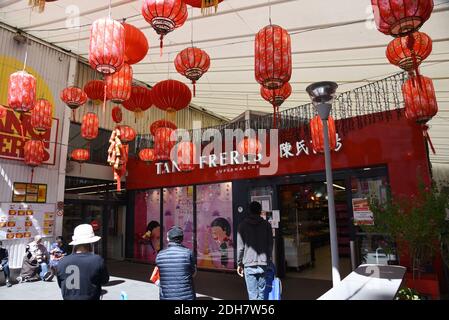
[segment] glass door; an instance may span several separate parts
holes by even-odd
[[[85,205],[83,210],[84,212],[84,223],[92,224],[92,222],[99,227],[94,229],[95,235],[102,237],[102,240],[94,244],[94,252],[104,256],[103,248],[104,244],[103,243],[104,239],[103,228],[103,212],[104,208],[103,205]]]

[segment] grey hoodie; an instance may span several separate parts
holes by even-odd
[[[272,261],[273,238],[271,225],[259,215],[249,214],[240,224],[238,228],[237,241],[237,264],[244,267],[255,266],[266,266]]]

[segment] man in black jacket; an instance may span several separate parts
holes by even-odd
[[[272,228],[270,224],[260,216],[262,208],[260,202],[252,202],[250,205],[250,213],[240,224],[238,228],[237,241],[237,271],[240,276],[245,278],[248,294],[250,300],[264,300],[265,295],[266,277],[267,267],[271,264],[272,258],[273,241]]]
[[[73,240],[70,245],[74,246],[73,253],[61,259],[58,265],[57,272],[57,278],[64,300],[99,300],[101,296],[102,286],[109,282],[109,274],[105,264],[103,258],[93,253],[93,244],[102,238],[95,235],[91,224],[84,224],[76,227],[74,231]]]
[[[195,300],[196,296],[192,278],[196,275],[196,266],[194,257],[192,251],[182,245],[183,237],[183,231],[180,227],[174,226],[168,231],[167,236],[169,242],[167,248],[159,252],[156,259],[156,263],[160,274],[160,300]]]
[[[5,276],[6,285],[7,287],[11,287],[12,285],[10,281],[10,273],[8,261],[9,261],[8,252],[9,251],[5,248],[3,248],[3,244],[1,240],[0,243],[0,271],[4,271],[3,272]]]

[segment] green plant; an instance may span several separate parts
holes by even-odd
[[[402,288],[404,289],[400,289],[396,296],[395,300],[423,300],[423,297],[415,290],[408,288]]]

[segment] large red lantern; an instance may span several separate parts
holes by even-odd
[[[176,69],[179,73],[187,78],[192,81],[193,87],[193,95],[196,96],[196,83],[202,76],[205,73],[209,70],[210,64],[210,57],[205,51],[195,47],[190,47],[181,51],[176,57],[174,62]]]
[[[81,128],[81,135],[84,139],[89,140],[93,140],[98,136],[99,126],[99,119],[98,117],[95,113],[89,112],[83,116]]]
[[[89,62],[92,68],[103,74],[112,74],[121,69],[123,65],[125,56],[125,30],[121,23],[110,18],[102,18],[93,22],[91,29],[89,53]]]
[[[111,75],[105,76],[106,90],[106,94],[107,100],[110,100],[115,103],[121,103],[129,99],[131,95],[131,91],[133,75],[133,71],[130,65],[125,63],[120,70]]]
[[[155,157],[154,150],[150,148],[145,148],[139,151],[139,158],[142,162],[143,161],[148,164],[154,161]]]
[[[24,148],[24,161],[27,165],[32,167],[31,179],[31,183],[33,181],[34,169],[35,167],[39,166],[43,163],[45,155],[43,142],[39,140],[30,140],[25,143]]]
[[[152,98],[152,91],[146,87],[140,86],[132,86],[130,98],[121,104],[128,110],[135,113],[136,116],[141,114],[142,112],[147,110],[151,107],[153,103]]]
[[[49,101],[44,99],[39,99],[36,103],[34,107],[31,112],[31,124],[35,131],[42,133],[50,129],[51,129],[52,123],[52,111],[53,107]]]
[[[166,120],[162,119],[164,120],[159,120],[152,123],[150,127],[150,132],[152,136],[155,136],[156,132],[157,129],[162,128],[169,128],[173,130],[176,130],[177,128],[176,124],[168,120]]]
[[[184,0],[184,2],[188,5],[193,6],[191,7],[201,8],[202,15],[203,14],[210,14],[212,10],[213,7],[214,9],[216,14],[218,8],[218,4],[222,2],[224,0]]]
[[[154,136],[154,145],[155,161],[169,161],[171,158],[171,152],[175,144],[175,141],[171,141],[171,136],[174,130],[169,128],[158,128]]]
[[[316,152],[323,153],[324,151],[324,141],[323,122],[319,116],[315,116],[310,122],[311,133],[312,139],[312,144],[313,148]],[[334,150],[337,145],[337,139],[335,122],[333,118],[329,115],[328,122],[328,130],[329,142],[330,150]]]
[[[162,56],[163,40],[164,36],[182,26],[186,21],[188,16],[187,7],[183,0],[143,0],[142,14],[146,21],[151,24],[156,33],[160,35],[160,42],[161,54]]]
[[[287,81],[281,88],[275,89],[268,89],[263,86],[261,86],[260,92],[262,97],[268,102],[272,104],[274,110],[273,123],[273,127],[276,128],[277,126],[277,121],[279,110],[279,108],[292,93],[292,89],[291,85]]]
[[[123,144],[127,144],[135,139],[137,134],[135,130],[132,127],[124,125],[123,126],[119,126],[118,128],[120,132],[120,139]]]
[[[60,97],[63,102],[71,109],[74,110],[85,104],[87,101],[87,94],[81,89],[77,87],[73,86],[65,88],[61,92]]]
[[[9,107],[15,111],[20,113],[24,113],[29,111],[34,108],[36,100],[36,80],[34,76],[30,74],[25,71],[19,71],[10,75],[9,79],[8,88],[8,103]]]
[[[148,41],[143,32],[138,28],[130,24],[122,22],[125,32],[125,63],[132,65],[137,63],[144,59],[148,52],[149,48]]]
[[[104,101],[105,93],[105,82],[100,80],[90,80],[84,87],[84,91],[89,99],[91,100],[96,104],[98,104]]]
[[[71,159],[74,161],[81,163],[83,163],[89,160],[90,158],[90,153],[88,149],[76,149],[72,151],[71,155]]]
[[[386,55],[390,63],[397,66],[410,73],[414,70],[417,75],[418,73],[418,67],[430,54],[432,50],[432,40],[427,34],[420,32],[416,32],[412,34],[404,37],[396,38],[389,43],[386,51]]]
[[[184,141],[177,144],[177,162],[178,168],[182,171],[186,172],[194,170],[195,166],[194,160],[195,152],[195,147],[193,143],[191,142]]]
[[[256,138],[244,137],[237,146],[237,151],[241,154],[247,156],[247,155],[256,156],[262,151],[262,145],[258,139]]]
[[[286,30],[279,26],[275,25],[268,25],[257,33],[255,41],[255,78],[260,84],[269,89],[277,89],[290,80],[292,72],[291,45],[291,41],[290,36]]]
[[[158,83],[153,87],[152,92],[153,102],[156,107],[169,113],[176,112],[188,107],[190,103],[192,98],[192,94],[188,86],[181,82],[176,80],[166,80]]]
[[[111,112],[112,118],[115,123],[120,123],[123,119],[123,114],[121,109],[120,106],[115,106],[112,110]]]
[[[374,19],[376,23],[378,30],[383,33],[395,37],[402,36],[418,30],[429,18],[432,12],[434,5],[433,0],[371,0],[374,14]]]

